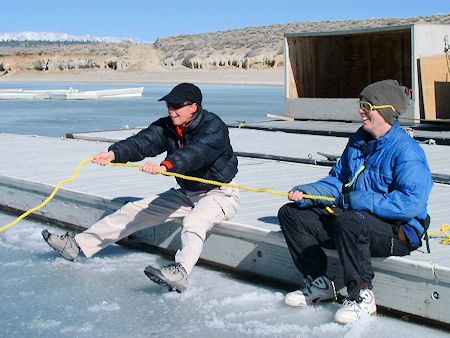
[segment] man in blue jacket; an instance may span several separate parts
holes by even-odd
[[[416,141],[401,128],[396,118],[406,110],[410,100],[407,89],[394,80],[386,80],[367,85],[359,95],[359,111],[363,125],[350,139],[339,161],[331,170],[328,176],[314,183],[296,186],[288,193],[288,199],[294,202],[283,206],[278,213],[279,221],[294,263],[304,276],[304,285],[298,290],[285,295],[285,302],[292,306],[303,306],[316,302],[333,300],[335,296],[334,283],[326,276],[327,258],[322,247],[336,249],[342,264],[348,295],[341,308],[335,313],[335,320],[342,323],[352,323],[364,315],[376,313],[376,307],[372,284],[374,273],[371,263],[371,256],[385,257],[393,255],[400,256],[406,255],[421,245],[421,237],[430,221],[427,212],[427,202],[432,186],[432,177],[423,151]],[[303,194],[327,196],[337,198],[335,203],[304,199]]]
[[[189,275],[200,256],[207,233],[215,225],[234,216],[239,206],[239,193],[237,189],[209,185],[177,178],[178,187],[158,195],[127,204],[113,214],[102,219],[80,234],[74,235],[69,233],[59,236],[44,230],[42,234],[46,242],[66,259],[72,261],[82,252],[86,257],[90,257],[105,247],[140,230],[174,220],[182,220],[181,245],[175,256],[175,264],[170,264],[159,269],[151,266],[146,267],[144,272],[152,281],[178,291],[186,290]],[[174,87],[171,92],[159,100],[166,103],[169,116],[161,118],[137,134],[110,146],[108,150],[95,155],[95,162],[100,165],[106,165],[111,162],[122,163],[139,161],[167,152],[166,158],[160,163],[150,162],[144,163],[142,171],[155,175],[159,171],[169,171],[205,179],[229,183],[236,176],[238,162],[230,143],[228,128],[218,116],[202,108],[202,93],[198,87],[189,83],[183,83]]]

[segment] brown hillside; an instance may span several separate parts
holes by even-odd
[[[154,44],[112,43],[54,43],[36,42],[22,43],[0,42],[0,74],[7,77],[15,73],[49,73],[54,74],[92,73],[100,70],[117,73],[129,73],[141,74],[150,72],[165,73],[175,69],[182,70],[197,69],[201,72],[218,70],[239,69],[243,71],[251,69],[275,69],[283,67],[283,34],[287,32],[306,32],[339,30],[421,23],[450,24],[450,14],[441,14],[427,17],[415,17],[403,19],[381,19],[338,21],[326,21],[307,23],[293,23],[193,35],[183,35],[158,39]]]

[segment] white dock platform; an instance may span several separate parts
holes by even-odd
[[[138,130],[119,131],[73,135],[84,140],[0,134],[0,153],[3,160],[0,164],[0,205],[10,210],[26,210],[40,203],[60,180],[72,175],[76,166],[81,160],[107,148],[108,144],[99,141],[112,141],[126,137]],[[268,194],[243,191],[241,195],[241,209],[233,219],[217,226],[206,241],[202,259],[213,264],[289,283],[298,284],[300,276],[292,262],[278,224],[277,211],[288,200]],[[438,239],[431,239],[431,254],[422,248],[405,257],[374,258],[373,262],[376,273],[374,284],[378,305],[445,323],[450,325],[450,315],[447,310],[450,293],[450,247],[440,244]],[[98,219],[120,207],[126,201],[158,194],[175,185],[173,178],[144,174],[133,168],[102,167],[88,164],[82,170],[78,179],[68,184],[39,215],[58,224],[80,229],[88,227]],[[242,129],[231,129],[230,133],[235,152],[260,153],[302,158],[320,158],[317,152],[339,155],[346,143],[346,138],[268,132]],[[321,178],[328,173],[330,167],[298,163],[276,161],[244,157],[239,157],[238,183],[255,187],[265,187],[287,192],[292,186]],[[175,224],[167,224],[137,233],[130,241],[158,247],[175,252],[179,244],[179,226]],[[436,229],[449,222],[450,208],[450,185],[436,183],[431,194],[429,212],[432,219],[430,230]],[[433,173],[449,174],[450,149],[446,146],[424,145]],[[343,287],[340,267],[335,251],[329,251],[329,274],[336,277],[338,287]]]
[[[38,100],[42,99],[65,100],[83,100],[100,99],[123,98],[141,97],[143,93],[144,87],[137,87],[135,88],[124,88],[100,90],[94,90],[82,91],[72,88],[67,89],[41,90],[8,89],[0,89],[0,100]]]

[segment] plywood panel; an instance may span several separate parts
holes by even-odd
[[[450,82],[445,82],[435,81],[435,89],[436,111],[436,115],[437,119],[450,119]]]
[[[398,80],[403,85],[409,87],[407,88],[412,88],[412,73],[411,75],[412,67],[412,53],[411,36],[410,31],[406,31],[406,32],[402,34],[402,78]]]
[[[368,83],[370,83],[370,73],[371,65],[370,61],[371,49],[370,38],[364,35],[354,36],[348,36],[342,38],[343,63],[337,67],[342,66],[343,70],[343,77],[340,97],[357,97],[363,87]]]
[[[443,104],[447,98],[444,97],[445,90],[436,91],[436,83],[440,81],[439,90],[446,86],[441,83],[446,83],[450,81],[450,69],[448,56],[444,54],[441,55],[438,55],[419,58],[421,85],[421,92],[423,100],[425,119],[429,119],[433,120],[437,118],[442,118],[437,116],[437,112],[436,108],[439,104],[440,109],[444,109],[445,103]]]
[[[300,98],[305,97],[314,97],[313,94],[314,90],[313,89],[314,82],[313,78],[313,67],[314,65],[312,55],[313,57],[313,44],[311,39],[304,38],[300,38],[298,44],[297,57],[299,61],[298,64],[298,79],[297,86]]]
[[[342,67],[336,66],[342,64],[342,51],[338,39],[327,37],[322,37],[317,40],[317,56],[316,93],[315,97],[322,98],[330,98],[340,97],[341,85],[340,81],[343,74]]]
[[[401,82],[402,74],[402,38],[401,34],[384,34],[380,35],[373,35],[371,42],[372,53],[371,64],[371,77],[370,82],[374,82],[389,79],[396,79]]]
[[[287,70],[287,83],[289,87],[288,98],[299,98],[297,86],[298,68],[298,60],[296,56],[297,44],[298,38],[288,38],[287,42],[288,46],[288,59],[286,64]]]

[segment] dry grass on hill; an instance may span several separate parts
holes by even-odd
[[[155,43],[155,47],[161,52],[161,61],[166,67],[183,66],[190,68],[225,68],[230,67],[253,68],[274,68],[283,66],[283,34],[290,32],[308,32],[331,31],[357,29],[418,23],[450,24],[450,14],[441,14],[427,17],[416,17],[401,19],[380,19],[337,21],[305,22],[256,27],[195,35],[183,35],[158,39]]]

